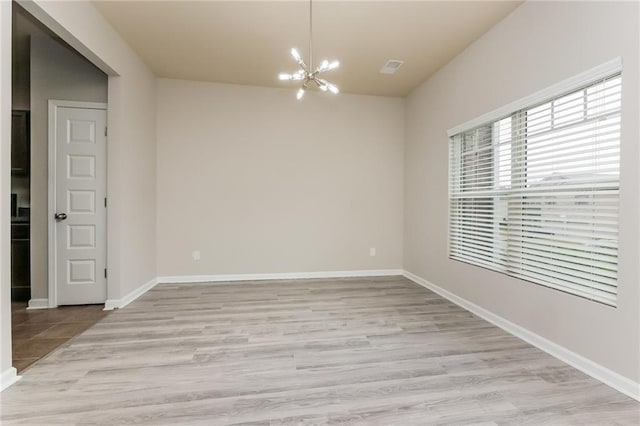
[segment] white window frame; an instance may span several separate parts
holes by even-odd
[[[450,128],[446,133],[449,138],[455,135],[482,125],[499,119],[508,116],[514,112],[545,101],[560,94],[578,89],[598,79],[607,77],[609,75],[622,71],[622,59],[619,57],[577,75],[564,80],[528,96],[515,101],[454,127]]]
[[[513,102],[452,128],[446,132],[450,140],[471,130],[493,123],[510,116],[514,117],[522,111],[567,93],[571,93],[591,84],[596,81],[622,72],[622,58],[616,58],[575,76],[562,81],[538,92]],[[449,188],[448,217],[448,253],[451,254],[451,243],[452,231],[451,226],[452,212],[451,208],[452,188],[450,183]],[[491,270],[502,272],[512,275],[508,271],[508,267],[502,267],[498,264],[488,266],[484,266],[480,263],[471,262],[471,264]],[[450,160],[448,177],[451,181],[452,174],[462,166]],[[516,135],[512,135],[511,146],[523,143],[521,139]],[[593,299],[607,305],[615,307],[618,302]],[[581,297],[585,296],[569,291],[569,293]],[[511,157],[512,167],[517,158]],[[523,149],[516,152],[525,152]],[[552,286],[551,288],[560,289]],[[544,286],[546,284],[538,283]]]

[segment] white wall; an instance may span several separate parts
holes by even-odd
[[[0,390],[9,384],[15,376],[15,371],[12,366],[11,357],[12,348],[11,341],[11,319],[10,238],[10,185],[11,177],[10,173],[11,163],[11,110],[12,106],[11,85],[11,41],[12,3],[7,1],[0,1]]]
[[[602,365],[636,382],[640,381],[640,319],[638,199],[639,118],[638,85],[639,68],[638,3],[527,2],[472,45],[410,95],[406,103],[405,200],[404,268],[445,289]],[[447,129],[619,56],[623,58],[623,114],[620,228],[619,305],[616,309],[466,264],[449,260],[447,254],[447,182],[448,148]]]
[[[295,90],[265,88],[159,79],[158,88],[158,272],[159,276],[361,270],[400,268],[402,263],[403,149],[403,100],[394,98],[309,93],[302,102],[295,100]],[[202,259],[194,262],[191,250],[201,250]],[[377,248],[377,256],[369,257],[370,247]]]
[[[48,297],[48,144],[48,99],[97,102],[107,102],[107,77],[104,73],[78,54],[67,47],[47,36],[31,36],[31,87],[30,94],[31,116],[31,178],[30,182],[31,218],[31,297],[37,299]]]

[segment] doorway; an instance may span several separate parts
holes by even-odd
[[[16,276],[23,279],[15,281],[15,287],[24,287],[22,293],[29,296],[27,309],[40,309],[56,307],[59,303],[50,287],[53,271],[49,254],[58,248],[51,245],[50,224],[51,220],[49,192],[53,177],[49,154],[49,113],[49,99],[61,99],[68,101],[97,103],[104,110],[108,96],[108,76],[57,36],[18,4],[12,3],[12,94],[13,109],[25,111],[27,131],[15,133],[26,135],[16,147],[21,146],[12,157],[23,159],[12,167],[12,194],[15,194],[17,208],[13,219],[16,236],[22,239],[13,245],[17,248],[12,255]],[[71,281],[84,283],[93,278],[77,274],[88,274],[92,262],[73,262],[75,275]],[[77,239],[91,237],[89,228],[75,227],[71,237]],[[105,303],[106,289],[101,300],[94,298],[87,302],[68,300],[61,303]],[[95,281],[104,276],[105,264],[100,271],[95,270]],[[74,167],[85,167],[81,155],[73,163]],[[74,201],[83,202],[82,196],[89,193],[75,192]],[[72,129],[77,132],[84,130],[79,124]],[[19,226],[29,231],[18,234]],[[106,237],[101,239],[106,244]],[[20,243],[23,250],[18,250]],[[21,156],[17,153],[28,153]],[[104,285],[104,277],[100,283]]]
[[[12,5],[12,131],[11,199],[12,203],[11,284],[12,288],[11,319],[12,355],[19,372],[106,315],[102,310],[107,296],[105,271],[106,262],[106,140],[105,136],[108,90],[108,76],[14,1]],[[66,118],[67,134],[50,135],[52,113]],[[63,171],[68,171],[64,190],[56,191],[60,202],[52,202],[50,195],[52,182],[62,181]],[[67,214],[68,220],[53,221],[58,232],[50,226],[55,212],[49,212],[52,206]],[[52,267],[50,254],[54,255],[71,268]],[[58,152],[68,163],[52,162],[51,152]],[[68,144],[50,146],[50,140],[65,138]],[[54,110],[50,112],[51,99],[63,99]],[[51,288],[51,283],[64,282],[63,276],[67,284]],[[75,115],[76,110],[86,115]]]

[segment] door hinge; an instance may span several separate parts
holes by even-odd
[[[105,196],[104,201],[104,206],[106,209],[107,205],[107,199]]]
[[[104,271],[104,278],[107,278],[107,268],[105,268]]]
[[[109,128],[105,127],[104,136],[106,137],[108,134],[108,129]]]

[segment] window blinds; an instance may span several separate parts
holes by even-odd
[[[453,135],[450,140],[449,215],[449,257],[610,305],[616,305],[618,258],[618,222],[621,98],[621,76],[619,72],[562,94],[520,109],[501,118]]]

